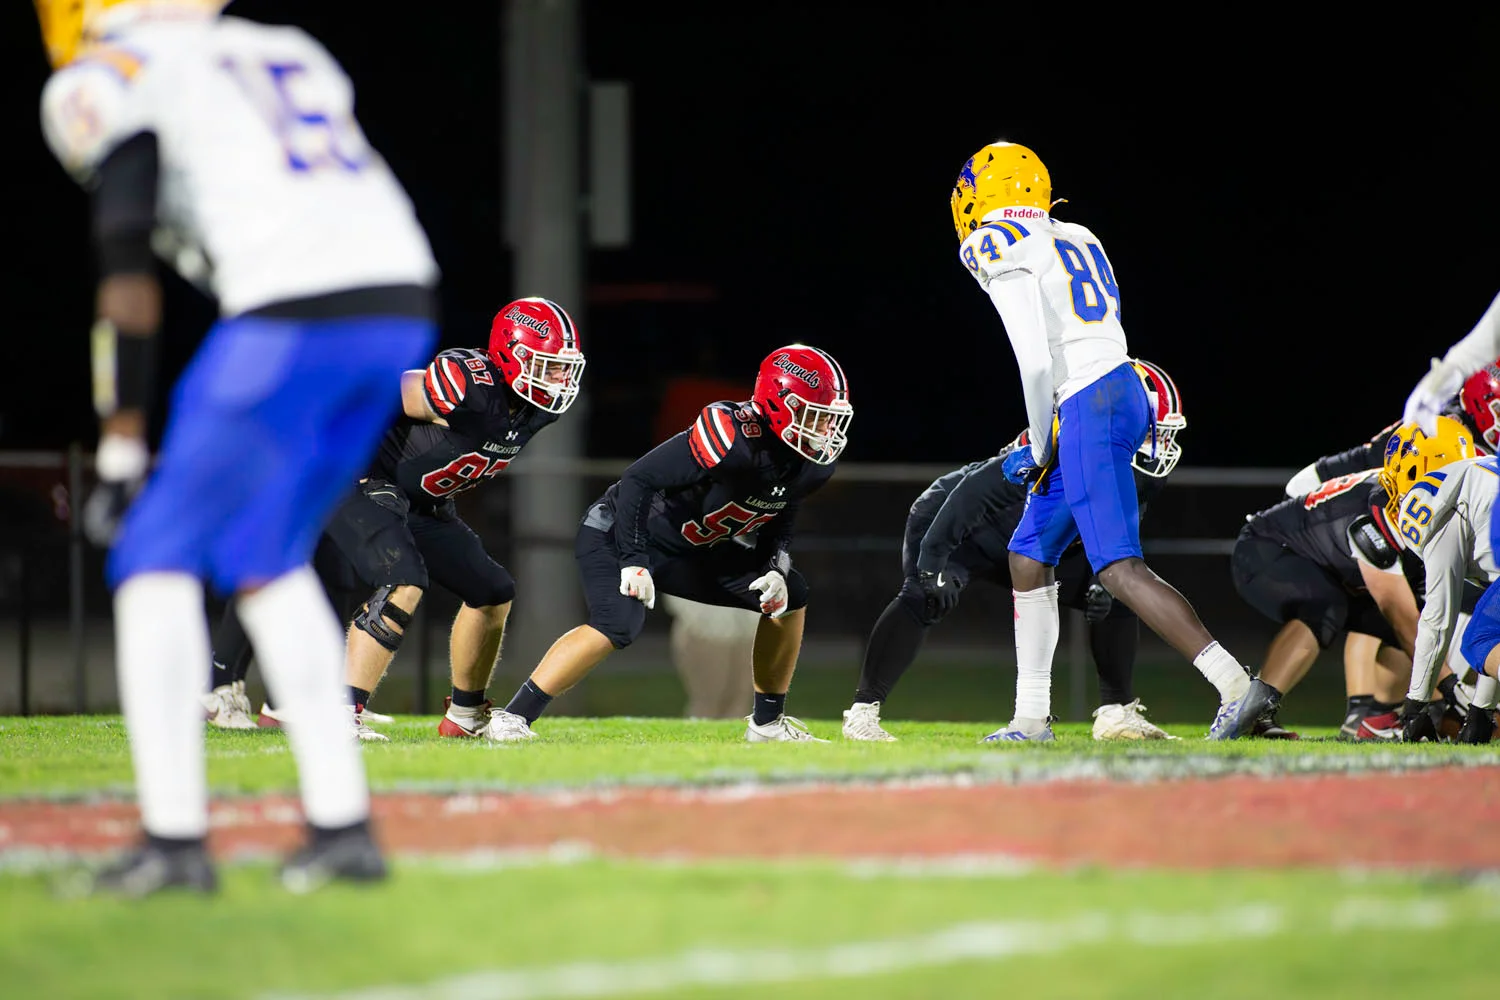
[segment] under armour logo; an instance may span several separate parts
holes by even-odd
[[[518,436],[518,431],[511,430],[506,433],[506,440],[511,441],[515,440]]]
[[[786,488],[783,486],[774,486],[771,491],[773,496],[780,496],[784,495]]]

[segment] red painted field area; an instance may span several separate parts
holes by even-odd
[[[375,799],[379,838],[396,853],[432,854],[551,848],[562,843],[581,845],[602,856],[718,858],[893,858],[1001,855],[1046,866],[1088,864],[1182,868],[1317,866],[1415,867],[1452,870],[1495,866],[1492,838],[1475,835],[1500,825],[1500,769],[1466,768],[1355,776],[1237,777],[1134,783],[1071,781],[1045,784],[911,787],[866,785],[716,790],[637,789],[569,794],[384,794]],[[121,847],[136,835],[136,812],[132,803],[48,803],[11,800],[0,804],[0,854],[62,851],[86,855]],[[300,817],[295,798],[230,799],[214,803],[212,842],[224,854],[285,850],[300,840]]]

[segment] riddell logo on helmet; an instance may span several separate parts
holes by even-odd
[[[519,307],[514,307],[504,314],[504,319],[530,329],[545,337],[550,333],[550,324],[545,320],[530,315]]]
[[[788,354],[781,354],[774,360],[773,364],[787,373],[803,380],[812,388],[818,388],[820,384],[820,378],[818,374],[803,367],[793,362]]]
[[[1004,219],[1025,219],[1034,220],[1047,218],[1047,213],[1041,209],[1030,207],[1010,207],[1003,209],[1000,217]]]

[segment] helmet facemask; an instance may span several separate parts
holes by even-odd
[[[788,393],[781,401],[791,415],[791,419],[780,435],[782,440],[800,454],[817,464],[828,465],[837,460],[847,444],[847,430],[852,417],[852,407],[845,399],[826,404],[811,402],[794,393]]]
[[[511,382],[511,387],[523,400],[548,412],[563,413],[570,407],[581,389],[581,374],[587,361],[576,348],[564,348],[555,353],[535,351],[524,344],[516,343],[511,352],[520,366],[520,371]]]

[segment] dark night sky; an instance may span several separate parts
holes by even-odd
[[[1006,6],[933,3],[874,17],[870,5],[738,5],[586,4],[586,65],[591,78],[630,81],[635,119],[633,246],[589,253],[588,282],[692,282],[714,289],[711,304],[572,304],[589,356],[589,453],[615,457],[645,450],[656,385],[711,344],[721,369],[749,385],[757,360],[773,347],[798,338],[829,349],[846,367],[856,409],[848,460],[962,462],[994,451],[1025,423],[1014,362],[993,307],[959,263],[946,200],[959,165],[983,143],[1002,136],[1031,145],[1051,168],[1059,217],[1090,225],[1112,255],[1133,352],[1163,365],[1179,382],[1187,413],[1186,465],[1293,466],[1361,441],[1393,418],[1430,357],[1467,331],[1500,287],[1500,198],[1493,155],[1500,85],[1482,39],[1498,37],[1493,20],[1320,32],[1305,25],[1245,27],[1221,10],[1222,26],[1060,20],[1053,28],[1005,23]],[[483,343],[494,308],[518,295],[500,239],[500,16],[480,4],[433,5],[428,21],[346,17],[351,4],[237,0],[230,12],[311,28],[344,64],[357,86],[360,121],[411,192],[444,268],[445,345]],[[30,9],[12,2],[0,16],[6,78],[0,92],[7,142],[7,238],[19,259],[0,273],[10,317],[0,448],[61,447],[74,438],[92,444],[85,341],[92,305],[85,200],[44,149],[36,105],[47,68]],[[180,288],[169,302],[167,367],[181,366],[212,313]]]

